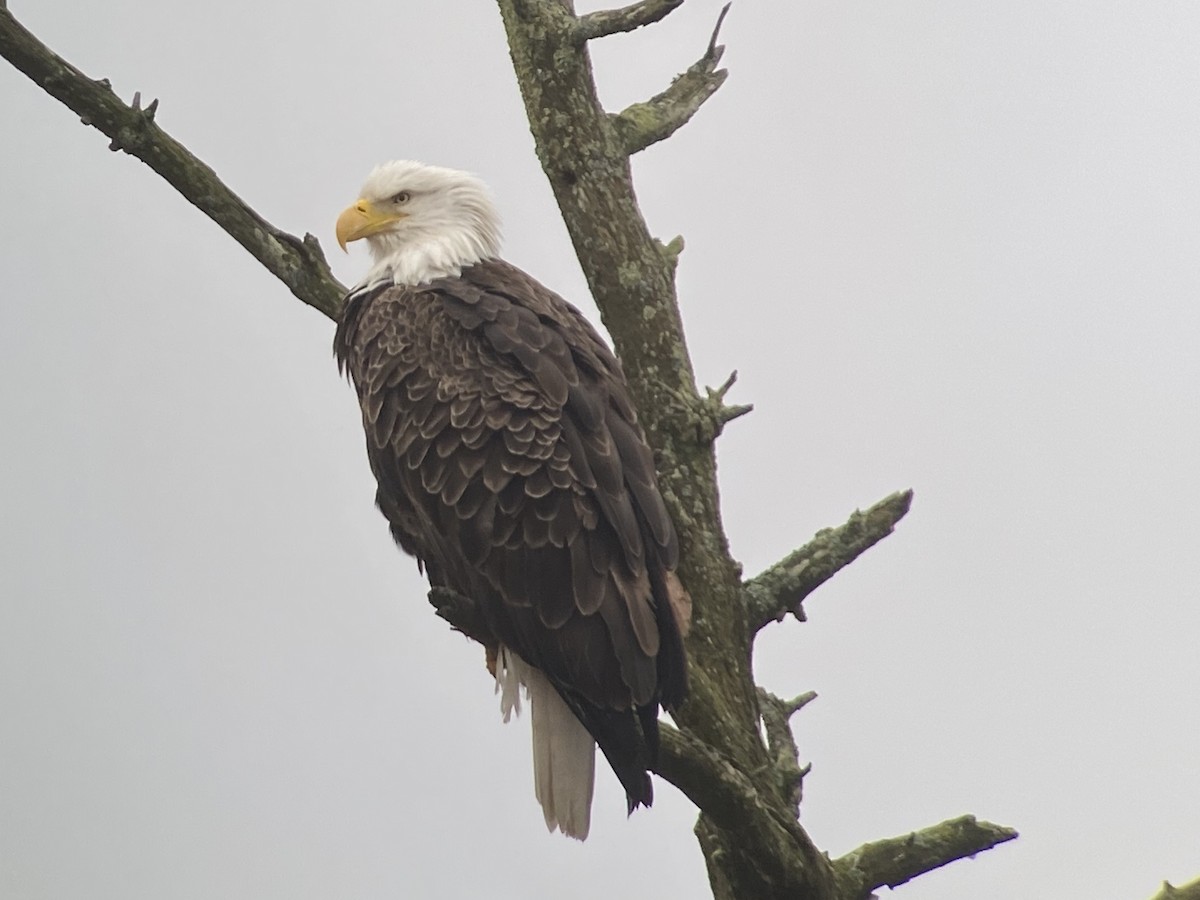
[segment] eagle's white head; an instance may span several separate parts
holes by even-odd
[[[486,185],[471,173],[402,160],[381,164],[371,172],[361,190],[359,199],[338,217],[335,236],[344,251],[348,242],[366,238],[374,263],[362,284],[371,284],[389,280],[397,284],[416,285],[442,277],[457,276],[463,267],[497,255],[500,241],[499,218]]]

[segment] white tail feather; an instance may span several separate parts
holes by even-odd
[[[535,793],[549,831],[561,830],[563,834],[583,841],[588,835],[594,785],[595,741],[545,677],[510,650],[501,646],[497,661],[496,678],[505,723],[514,711],[520,714],[519,688],[524,686],[530,709],[534,768]]]

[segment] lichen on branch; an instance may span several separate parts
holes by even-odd
[[[788,805],[798,820],[804,780],[811,770],[811,763],[801,765],[799,761],[799,751],[791,723],[791,717],[818,697],[815,691],[809,691],[789,700],[785,700],[759,687],[759,703],[765,733],[780,796]]]
[[[700,108],[725,82],[729,72],[717,68],[725,48],[717,43],[721,25],[730,7],[728,2],[722,9],[705,53],[683,73],[675,78],[665,90],[646,101],[633,104],[610,118],[625,155],[633,155],[669,137],[690,120]]]
[[[890,495],[866,510],[854,512],[843,525],[818,532],[810,542],[746,582],[744,589],[748,623],[756,633],[772,621],[781,621],[789,613],[804,622],[803,600],[822,584],[868,549],[890,534],[898,522],[910,509],[913,493],[909,490]]]
[[[968,815],[949,820],[909,834],[868,843],[833,861],[839,888],[839,900],[867,900],[877,888],[886,886],[892,888],[905,883],[917,876],[1015,839],[1019,834],[1013,829],[980,820]]]
[[[680,6],[685,0],[642,0],[619,9],[599,10],[580,16],[575,29],[575,37],[577,41],[585,41],[633,30],[660,21]]]
[[[1150,900],[1200,900],[1200,877],[1180,886],[1175,886],[1164,880],[1159,892]]]

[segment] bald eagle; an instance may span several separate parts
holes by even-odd
[[[686,694],[686,663],[681,634],[686,595],[675,576],[678,540],[657,484],[655,468],[619,362],[578,310],[522,271],[498,258],[499,219],[486,186],[470,173],[397,160],[372,170],[357,201],[342,213],[335,228],[339,245],[365,238],[374,262],[366,277],[348,293],[335,337],[335,355],[358,393],[379,506],[399,547],[417,558],[433,585],[471,599],[480,625],[471,635],[484,643],[506,722],[524,691],[531,711],[535,791],[548,828],[582,840],[588,835],[597,743],[626,791],[628,811],[653,802],[650,776],[658,748],[658,709],[680,704]]]

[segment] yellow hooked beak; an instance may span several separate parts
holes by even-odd
[[[395,222],[406,217],[405,213],[391,212],[380,209],[365,199],[359,199],[356,203],[342,212],[337,219],[335,231],[337,241],[342,250],[346,252],[348,243],[376,234],[386,229]]]

